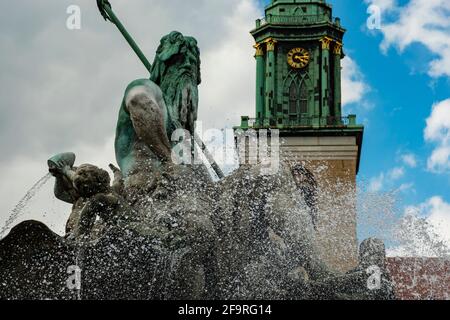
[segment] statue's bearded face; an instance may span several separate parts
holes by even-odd
[[[155,60],[152,71],[152,79],[155,83],[160,84],[169,81],[172,76],[188,76],[190,81],[197,85],[201,83],[200,70],[200,52],[197,45],[197,41],[191,37],[186,37],[178,32],[173,32],[162,38],[156,54]]]
[[[153,66],[151,80],[160,86],[163,92],[165,101],[169,112],[171,123],[168,129],[169,138],[172,131],[179,128],[187,129],[193,133],[194,123],[197,118],[198,104],[198,91],[197,86],[201,83],[200,66],[200,52],[197,45],[197,41],[191,37],[186,37],[178,32],[173,32],[162,38]]]

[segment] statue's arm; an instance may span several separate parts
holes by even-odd
[[[75,175],[76,168],[71,168],[68,166],[64,166],[59,173],[53,173],[56,179],[54,190],[55,196],[60,200],[72,204],[76,202],[79,198],[78,193],[74,187],[73,183]]]
[[[79,197],[73,185],[73,181],[75,174],[76,168],[72,168],[73,164],[75,160],[75,155],[71,153],[62,153],[64,154],[59,154],[48,160],[49,172],[56,178],[54,189],[54,193],[56,198],[64,202],[73,204]]]
[[[75,170],[65,165],[62,169],[56,170],[51,170],[52,175],[56,178],[54,189],[54,193],[56,198],[64,202],[72,204],[79,198],[78,194],[73,185],[73,179],[75,174]]]
[[[70,183],[71,182],[68,182],[66,177],[62,176],[57,176],[54,188],[54,193],[56,198],[64,202],[72,204],[75,202],[74,193],[73,188]]]

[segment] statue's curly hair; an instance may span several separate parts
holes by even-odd
[[[189,55],[196,60],[197,68],[197,84],[201,84],[201,67],[200,50],[197,41],[194,37],[186,36],[177,31],[173,31],[162,38],[158,47],[153,65],[152,64],[151,76],[151,80],[160,86],[167,68],[167,64],[173,56],[180,55]]]
[[[107,192],[110,188],[110,177],[107,171],[92,165],[84,164],[76,169],[76,174],[74,180],[74,185],[77,190],[82,197],[89,197],[99,193],[103,193]]]
[[[198,77],[197,81],[198,80],[197,84],[200,85],[201,83],[201,66],[200,51],[197,40],[193,37],[185,36],[187,37],[184,37],[185,40],[189,49],[188,51],[192,53],[195,57],[197,61],[198,72],[197,77]]]
[[[201,69],[200,51],[196,38],[185,36],[181,32],[174,31],[163,37],[157,50],[151,73],[151,80],[161,88],[168,111],[169,124],[166,129],[169,138],[175,130],[181,128],[193,132],[194,130],[198,112],[198,86],[201,82]],[[186,87],[188,92],[186,99]]]

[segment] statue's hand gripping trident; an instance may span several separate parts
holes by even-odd
[[[112,8],[111,5],[108,0],[97,0],[97,5],[101,14],[106,21],[112,21],[108,13],[105,9],[105,6],[107,6],[111,9]]]
[[[108,0],[97,0],[97,4],[101,14],[106,21],[109,21],[116,25],[116,26],[137,55],[144,65],[150,73],[152,67],[150,63],[139,47],[128,32],[112,10],[112,6]]]

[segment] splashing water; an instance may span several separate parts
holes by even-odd
[[[387,249],[387,255],[390,257],[421,257],[448,258],[450,255],[450,245],[436,229],[429,222],[426,217],[422,216],[417,212],[409,212],[408,207],[403,201],[403,197],[398,190],[376,191],[369,190],[369,182],[360,180],[358,184],[358,206],[357,210],[358,220],[358,229],[363,231],[363,238],[374,237],[381,239],[386,243]]]
[[[75,264],[81,271],[83,268],[84,250],[84,248],[82,244],[81,246],[79,246],[76,252],[75,263]],[[82,286],[81,286],[75,290],[76,298],[76,300],[82,300],[83,293],[82,290]]]
[[[311,211],[308,204],[295,186],[287,184],[278,176],[273,179],[257,178],[243,170],[236,179],[229,182],[231,188],[224,191],[222,209],[225,214],[217,216],[216,227],[221,233],[213,233],[219,243],[207,248],[215,249],[220,263],[220,287],[216,288],[218,296],[233,300],[245,299],[249,297],[260,299],[286,299],[293,292],[307,295],[309,276],[322,277],[320,269],[305,269],[306,261],[314,267],[321,253],[315,251],[315,242],[336,247],[341,245],[343,237],[352,238],[354,230],[345,226],[356,224],[355,215],[345,215],[345,209],[358,214],[358,226],[364,229],[364,235],[376,236],[392,245],[411,251],[404,243],[425,243],[436,249],[437,244],[429,235],[428,230],[410,222],[399,231],[397,227],[402,220],[404,211],[400,203],[399,195],[395,192],[371,192],[364,181],[356,185],[352,182],[323,180],[316,190],[321,204],[317,213],[320,223],[317,230],[313,230]],[[191,261],[198,253],[195,249],[206,250],[203,246],[191,246],[188,240],[180,250],[157,246],[147,253],[152,255],[153,274],[143,280],[141,290],[148,292],[147,296],[166,300],[188,292],[196,297],[202,295],[202,288],[206,286],[205,267],[187,268],[185,261]],[[180,204],[174,205],[175,201],[162,205],[149,200],[139,208],[141,215],[149,219],[138,222],[144,226],[160,223],[156,217],[169,215],[178,221],[178,210],[189,209],[197,214],[207,215],[216,207],[200,206],[197,201],[199,195],[210,191],[186,179],[183,185],[178,186],[177,200]],[[51,177],[48,173],[35,184],[13,210],[0,235],[14,223],[30,202]],[[84,269],[84,262],[91,258],[89,251],[85,251],[83,245],[78,245],[75,252],[75,266]],[[355,263],[347,256],[357,259],[355,247],[351,246],[351,251],[342,250],[332,256],[345,264]],[[72,292],[72,298],[81,300],[93,294],[88,286]],[[93,278],[108,278],[116,269],[112,267],[97,271]],[[195,234],[202,239],[211,240],[208,227]],[[112,252],[107,256],[120,258],[122,254],[111,244]],[[133,270],[140,267],[140,260],[124,266]],[[255,195],[264,195],[263,203],[255,201]],[[314,172],[318,177],[325,168],[321,166]],[[103,288],[97,286],[92,292],[102,294]],[[404,234],[419,240],[412,242],[410,238],[401,239]],[[319,238],[319,232],[327,232],[327,237]],[[122,290],[121,281],[119,277],[117,290]],[[180,286],[186,283],[186,291],[181,292]],[[246,218],[230,216],[236,212]],[[266,222],[266,216],[277,218]],[[344,232],[329,232],[327,230],[340,230]],[[278,195],[283,201],[275,202]],[[177,228],[184,228],[182,224],[177,224]],[[233,259],[228,260],[228,255],[233,255]],[[404,240],[399,245],[396,240]],[[407,227],[412,224],[413,229]]]
[[[49,181],[52,176],[49,172],[47,174],[37,181],[29,190],[13,209],[9,217],[6,221],[5,224],[0,231],[0,238],[2,238],[4,234],[14,223],[29,203],[36,195],[45,185]]]

